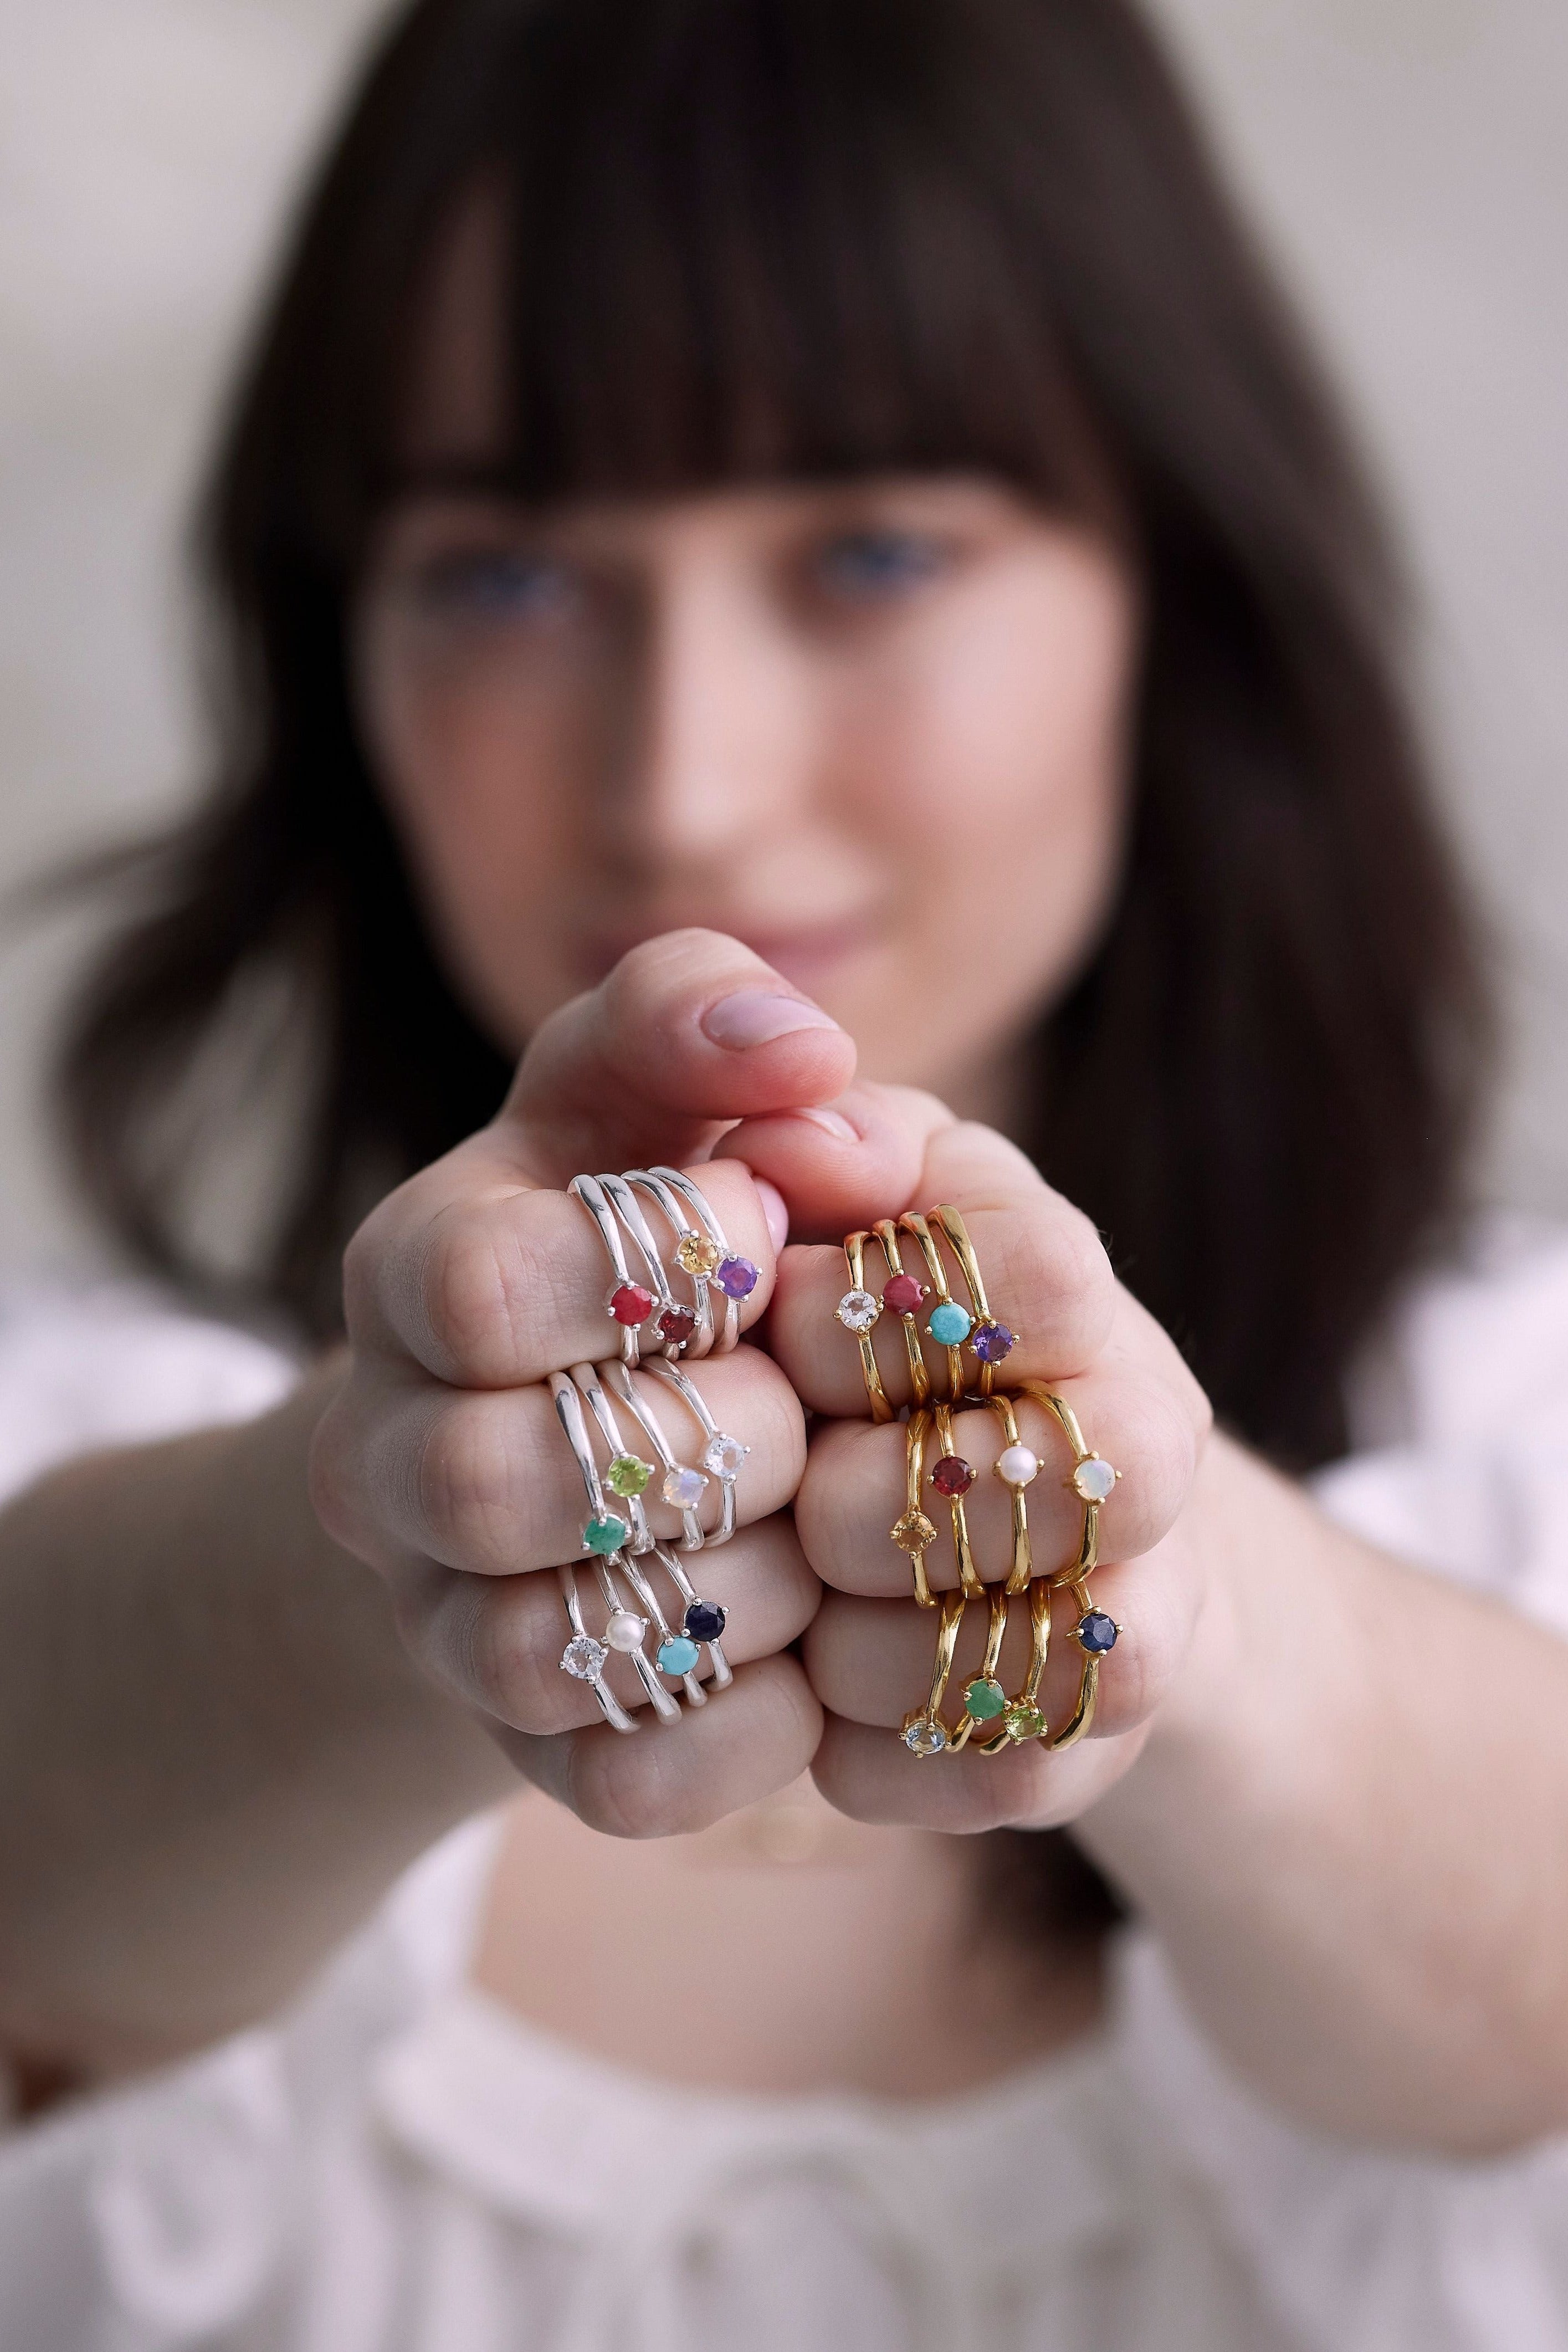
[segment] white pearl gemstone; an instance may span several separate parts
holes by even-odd
[[[662,1493],[666,1503],[681,1510],[694,1509],[700,1504],[708,1482],[703,1473],[692,1467],[678,1465],[665,1474],[663,1481]]]
[[[623,1654],[629,1654],[640,1649],[647,1631],[647,1621],[632,1612],[622,1610],[614,1612],[608,1622],[605,1637],[611,1649]]]
[[[882,1311],[880,1300],[865,1289],[852,1289],[841,1299],[835,1311],[837,1318],[847,1330],[855,1334],[867,1333],[879,1319]]]
[[[705,1465],[708,1471],[724,1479],[732,1479],[737,1476],[750,1450],[735,1438],[722,1433],[707,1444],[703,1458]]]
[[[1103,1503],[1110,1496],[1116,1481],[1116,1472],[1109,1463],[1096,1455],[1091,1455],[1076,1466],[1072,1475],[1072,1483],[1077,1493],[1085,1502]]]
[[[1009,1486],[1026,1487],[1040,1474],[1040,1461],[1028,1446],[1019,1444],[1006,1447],[996,1464],[997,1474]]]

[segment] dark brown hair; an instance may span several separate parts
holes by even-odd
[[[78,1166],[107,1219],[144,1262],[190,1276],[186,1175],[203,1158],[197,1047],[232,1033],[261,976],[320,1052],[258,1285],[316,1332],[333,1326],[340,1246],[371,1197],[491,1114],[507,1074],[435,964],[366,769],[345,684],[344,605],[389,473],[390,417],[417,267],[457,195],[486,170],[508,192],[514,487],[533,499],[904,467],[989,467],[1057,506],[1092,505],[1082,418],[1111,467],[1141,555],[1148,612],[1133,841],[1118,908],[1087,971],[1040,1022],[1030,1145],[1046,1173],[1097,1218],[1127,1279],[1177,1337],[1228,1421],[1284,1464],[1308,1465],[1342,1445],[1345,1366],[1451,1202],[1481,1035],[1475,965],[1394,676],[1397,595],[1374,518],[1315,378],[1217,182],[1167,68],[1127,0],[420,0],[385,40],[312,194],[239,397],[206,516],[204,558],[225,649],[222,771],[206,805],[140,873],[152,898],[92,975],[64,1058],[63,1096]]]

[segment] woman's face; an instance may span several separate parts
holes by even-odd
[[[1107,547],[986,477],[928,475],[746,488],[667,499],[583,502],[541,513],[476,487],[501,441],[494,240],[476,214],[453,240],[434,281],[408,407],[408,488],[384,519],[358,613],[358,690],[366,740],[450,975],[484,1025],[508,1050],[639,940],[691,924],[735,934],[827,1008],[859,1041],[863,1074],[984,1101],[1026,1024],[1084,958],[1114,890],[1124,822],[1137,616],[1132,580]]]

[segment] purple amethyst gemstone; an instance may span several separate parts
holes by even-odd
[[[989,1320],[978,1323],[972,1333],[970,1342],[975,1354],[982,1362],[993,1364],[1002,1361],[1011,1351],[1015,1343],[1015,1336],[1009,1328],[998,1321]]]
[[[759,1271],[755,1264],[742,1256],[731,1255],[722,1258],[716,1270],[714,1279],[720,1290],[727,1297],[737,1301],[747,1297],[756,1287],[759,1279]]]

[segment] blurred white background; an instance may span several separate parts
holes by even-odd
[[[1498,931],[1517,1036],[1490,1177],[1499,1195],[1568,1213],[1568,1038],[1556,1013],[1568,976],[1568,8],[1563,0],[1157,0],[1164,18],[1273,249],[1345,386],[1409,549],[1423,598],[1426,712],[1457,827]],[[169,811],[200,773],[180,581],[182,530],[214,411],[295,181],[379,0],[0,0],[0,883]],[[8,924],[0,969],[0,1265],[81,1263],[92,1254],[50,1158],[37,1076],[51,1015],[82,934],[60,922],[23,937]]]

